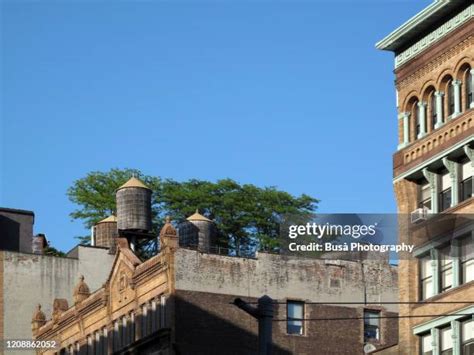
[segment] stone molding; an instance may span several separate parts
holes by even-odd
[[[411,84],[416,81],[423,79],[427,74],[444,65],[452,58],[462,52],[467,48],[471,47],[474,43],[474,36],[471,35],[447,50],[439,54],[439,55],[428,61],[423,65],[412,73],[396,82],[396,86],[399,91],[403,88]]]
[[[411,59],[436,42],[444,37],[449,33],[455,29],[461,26],[466,22],[474,17],[474,5],[471,5],[464,10],[427,35],[404,51],[403,51],[395,57],[395,68],[397,68]]]

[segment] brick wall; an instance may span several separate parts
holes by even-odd
[[[176,348],[183,354],[257,354],[257,321],[249,315],[232,304],[234,296],[211,293],[177,290],[175,296],[175,306],[176,328],[175,336]],[[308,321],[304,323],[305,330],[303,335],[288,335],[286,329],[286,321],[273,321],[273,332],[274,354],[291,354],[308,355],[317,353],[322,354],[363,354],[363,319],[354,320],[326,321]],[[361,318],[363,314],[363,308],[305,304],[305,318]],[[380,347],[396,344],[398,325],[396,319],[383,319],[381,325],[381,342],[375,346]],[[274,309],[274,320],[286,319],[286,304],[284,299],[282,304],[276,305]],[[383,312],[382,315],[394,316],[396,314]],[[247,301],[256,301],[256,298],[246,298]]]

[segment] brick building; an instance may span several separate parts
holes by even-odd
[[[231,303],[237,296],[252,302],[266,293],[277,302],[274,306],[273,342],[275,354],[314,354],[316,348],[320,354],[362,354],[364,345],[369,342],[378,348],[397,344],[397,320],[389,317],[396,316],[397,306],[390,304],[385,307],[380,303],[397,301],[397,268],[389,264],[388,260],[350,261],[323,259],[307,259],[259,252],[255,257],[240,257],[216,254],[209,241],[213,240],[213,222],[197,213],[178,225],[178,232],[168,219],[160,233],[160,252],[146,261],[141,261],[133,251],[134,239],[130,230],[125,234],[120,230],[114,262],[104,286],[94,291],[87,286],[88,279],[80,279],[76,287],[70,291],[74,299],[72,303],[52,299],[48,302],[56,306],[53,313],[47,315],[40,309],[34,313],[32,322],[34,337],[39,340],[58,339],[60,349],[44,350],[43,354],[126,354],[255,354],[257,350],[257,322]],[[129,220],[142,215],[143,200],[133,198],[133,191],[127,191],[124,195],[138,204],[138,208],[128,205],[126,209],[118,206],[117,222],[127,228],[120,220],[125,209]],[[366,305],[343,304],[326,305],[319,302],[350,302],[366,300]],[[351,318],[337,321],[307,321],[306,319]],[[147,189],[140,182],[126,188]]]
[[[400,223],[399,242],[415,243],[416,247],[413,255],[402,255],[399,265],[399,283],[400,301],[405,303],[400,306],[399,346],[378,353],[395,354],[441,354],[474,355],[473,305],[474,295],[474,259],[472,226],[474,206],[473,194],[474,134],[474,69],[474,4],[467,0],[434,1],[434,2],[394,31],[376,45],[379,49],[393,51],[395,55],[395,69],[397,100],[399,146],[393,157],[394,185],[399,215],[412,216],[408,223]],[[437,304],[431,302],[446,302]]]
[[[0,208],[0,340],[13,339],[31,339],[31,312],[24,306],[39,302],[43,304],[43,311],[49,313],[53,312],[53,305],[49,300],[57,298],[71,302],[72,298],[71,289],[76,284],[78,275],[85,275],[90,281],[91,287],[95,289],[101,286],[106,279],[114,258],[107,248],[101,247],[79,246],[75,247],[64,257],[51,256],[43,254],[43,248],[47,245],[44,235],[33,236],[34,212],[8,208]],[[9,350],[7,354],[34,354],[34,351],[22,350]]]

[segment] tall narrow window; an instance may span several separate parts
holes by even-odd
[[[147,327],[148,321],[147,322],[148,314],[148,309],[147,304],[143,304],[145,305],[142,305],[141,325],[141,331],[142,337],[148,335],[148,331]]]
[[[440,273],[441,293],[451,288],[453,284],[453,262],[451,250],[451,245],[449,245],[442,249],[439,254],[440,256]]]
[[[450,80],[447,85],[448,85],[448,116],[450,116],[454,113],[455,105],[455,97],[454,88],[452,84],[453,82],[454,81]]]
[[[421,123],[420,118],[418,105],[418,101],[416,101],[413,106],[413,108],[412,112],[415,124],[415,137],[414,137],[416,140],[421,130]]]
[[[135,315],[132,311],[130,314],[130,341],[133,343],[135,341],[136,335],[135,318]]]
[[[102,330],[101,341],[101,354],[105,355],[108,354],[108,336],[107,329],[105,326]]]
[[[421,354],[424,355],[432,355],[433,351],[432,342],[432,337],[430,333],[427,334],[422,336],[421,336],[420,340]]]
[[[452,329],[449,327],[447,328],[440,329],[440,354],[443,355],[452,355],[453,351]]]
[[[101,344],[100,342],[101,338],[99,330],[98,332],[97,330],[94,334],[94,354],[97,355],[101,355]]]
[[[374,311],[364,310],[364,342],[376,340],[380,340],[380,312]]]
[[[462,175],[461,180],[461,201],[463,201],[469,198],[471,198],[472,194],[472,179],[473,171],[472,164],[470,161],[466,161],[468,162],[463,163],[461,171]]]
[[[300,335],[304,334],[303,324],[304,314],[304,303],[296,301],[287,301],[287,333],[289,334]]]
[[[121,319],[121,339],[122,347],[128,345],[129,343],[129,338],[128,331],[129,333],[127,318],[128,317],[124,316]]]
[[[166,319],[167,315],[166,308],[166,297],[165,295],[161,295],[160,298],[160,324],[161,328],[163,328],[167,326],[167,322]]]
[[[87,336],[87,355],[94,355],[94,340],[91,335]]]
[[[466,109],[469,109],[471,106],[472,101],[473,103],[473,89],[474,91],[473,84],[473,76],[471,70],[468,69],[466,81]]]
[[[470,319],[465,320],[461,325],[461,342],[462,350],[461,354],[465,355],[469,355],[474,354],[474,322],[471,317]]]
[[[425,208],[429,210],[431,210],[431,190],[430,185],[431,184],[427,183],[426,184],[420,185],[420,197],[419,208]]]
[[[466,283],[474,280],[474,245],[472,237],[468,235],[468,237],[461,239],[460,245],[461,249],[461,263],[462,283]]]
[[[121,345],[120,342],[119,326],[119,322],[117,321],[114,322],[113,339],[113,349],[115,350],[119,350]]]
[[[157,307],[157,303],[156,299],[153,299],[151,302],[152,321],[152,332],[153,332],[159,329],[158,324],[158,316]]]
[[[430,256],[424,256],[420,261],[420,268],[421,270],[420,275],[421,283],[420,287],[421,291],[421,299],[423,300],[433,296],[433,274],[432,261]]]
[[[440,212],[441,212],[451,207],[451,178],[449,173],[447,173],[442,175],[441,180],[441,191],[439,201],[440,206],[439,207]]]
[[[437,120],[437,115],[436,98],[434,90],[431,94],[430,99],[431,118],[431,125],[432,123],[431,129],[434,131]]]

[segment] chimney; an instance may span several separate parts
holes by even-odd
[[[48,243],[45,235],[43,234],[37,234],[32,240],[32,252],[35,254],[42,255],[44,254],[44,250],[48,245]]]

